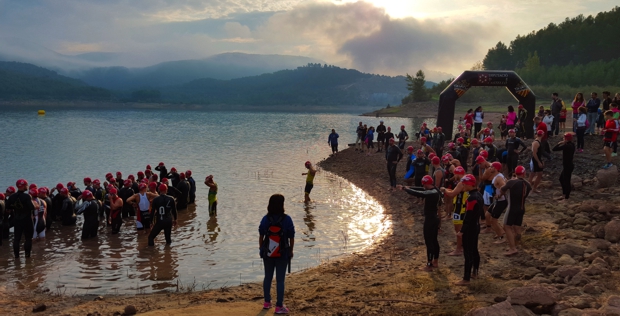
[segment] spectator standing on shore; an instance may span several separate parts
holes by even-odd
[[[421,270],[430,272],[434,269],[438,268],[438,261],[440,250],[440,246],[437,238],[441,222],[440,217],[441,216],[439,207],[442,196],[438,188],[433,184],[434,182],[432,176],[426,175],[421,180],[422,187],[404,187],[399,185],[397,188],[425,201],[423,214],[424,214],[423,234],[425,243],[427,250],[427,264]]]
[[[584,136],[586,132],[587,128],[587,110],[585,106],[580,106],[579,111],[578,117],[575,121],[575,125],[577,138],[577,153],[583,153],[584,143]]]
[[[371,147],[373,151],[374,149],[374,142],[373,144],[374,138],[374,127],[372,126],[368,128],[368,129],[366,137],[366,142],[365,140],[368,150],[367,155],[371,155],[372,154]]]
[[[609,91],[603,91],[602,93],[603,97],[602,108],[603,106],[603,111],[605,112],[609,110],[611,110],[611,104],[613,101],[611,97],[611,95]]]
[[[401,125],[399,134],[397,135],[398,141],[399,139],[398,147],[402,150],[404,149],[405,143],[409,138],[408,134],[405,130],[405,125]]]
[[[509,180],[504,187],[501,188],[501,193],[507,197],[508,201],[508,208],[504,216],[504,228],[509,245],[509,250],[504,253],[505,256],[511,256],[518,253],[516,246],[516,244],[521,238],[521,228],[525,211],[525,201],[532,189],[530,184],[525,180],[526,172],[525,168],[523,166],[519,166],[514,169],[514,175],[513,179]]]
[[[563,107],[561,111],[560,110],[559,125],[560,133],[564,133],[566,126],[567,111],[566,107],[563,102]]]
[[[382,150],[385,146],[385,139],[386,127],[383,120],[381,120],[379,125],[378,125],[376,129],[377,135],[377,148],[378,146],[377,152],[381,152]]]
[[[568,200],[570,193],[572,189],[571,179],[572,173],[574,169],[574,162],[573,164],[575,149],[575,144],[572,142],[573,138],[573,133],[564,133],[564,140],[560,142],[554,146],[553,151],[562,151],[562,166],[563,168],[561,172],[559,180],[562,188],[562,196],[556,200],[563,201]]]
[[[275,194],[270,197],[267,209],[268,213],[262,219],[259,226],[259,241],[260,255],[263,260],[265,273],[263,282],[264,300],[263,309],[269,309],[272,307],[270,290],[273,278],[274,270],[276,275],[276,288],[277,298],[275,310],[275,314],[286,314],[290,311],[283,303],[285,291],[285,279],[287,266],[290,266],[290,261],[294,256],[294,242],[295,228],[291,217],[285,214],[284,205],[285,197],[279,194]]]
[[[580,115],[579,108],[586,105],[582,92],[578,92],[575,96],[575,97],[571,105],[571,106],[573,110],[573,132],[576,132],[577,128],[577,121]]]
[[[443,153],[443,149],[445,142],[445,135],[442,130],[442,127],[438,126],[437,128],[436,126],[436,132],[433,133],[432,142],[432,147],[435,151],[437,155],[441,157]]]
[[[474,122],[474,116],[473,109],[468,109],[463,119],[465,127],[468,123],[470,125],[470,129]]]
[[[539,106],[539,108],[538,112],[537,117],[541,117],[540,118],[544,117],[544,110],[545,112],[544,106],[540,105],[542,106]]]
[[[562,110],[564,104],[563,100],[559,98],[558,92],[554,92],[552,95],[552,102],[550,107],[550,111],[553,119],[551,123],[552,124],[547,124],[550,128],[551,133],[549,133],[549,136],[556,135],[560,134],[559,133],[559,121],[560,113]]]
[[[612,157],[613,143],[617,142],[618,129],[620,124],[615,120],[613,118],[614,115],[612,111],[606,111],[604,115],[605,115],[606,124],[604,129],[601,130],[604,134],[604,151],[607,163],[603,167],[603,169],[608,169],[613,165],[611,161]]]
[[[400,148],[396,146],[393,138],[390,138],[389,142],[389,146],[386,152],[386,160],[388,173],[390,181],[390,191],[396,187],[396,168],[399,162],[403,158],[403,154]]]
[[[506,122],[508,130],[516,128],[515,127],[515,125],[517,120],[517,116],[512,105],[509,105],[508,107],[508,111],[506,115]]]
[[[364,127],[362,122],[359,122],[359,124],[356,129],[356,134],[357,136],[355,144],[355,151],[362,150],[363,143],[365,134],[364,133],[363,129]],[[359,148],[358,146],[359,143]]]
[[[336,154],[338,151],[338,140],[339,136],[336,132],[335,129],[332,129],[331,133],[328,137],[328,144],[331,146],[332,150],[332,154]]]
[[[595,135],[595,126],[598,115],[598,111],[601,103],[597,96],[597,92],[591,92],[591,99],[587,102],[586,106],[587,110],[587,117],[589,125],[588,129],[586,130],[586,134],[589,134],[590,136]]]
[[[619,103],[613,102],[611,104],[611,111],[612,111],[614,115],[613,116],[614,120],[620,120],[620,109],[617,108],[620,106],[620,101],[617,102]],[[613,148],[612,157],[616,157],[617,156],[618,140],[617,141],[613,143]]]
[[[507,124],[506,122],[505,115],[502,116],[499,126],[501,140],[505,140],[508,134]]]
[[[484,114],[483,110],[481,106],[479,106],[475,109],[474,114],[474,134],[472,135],[478,135],[478,134],[482,128],[482,126],[484,119]]]
[[[524,139],[526,138],[525,127],[525,122],[527,118],[527,111],[522,104],[519,104],[518,109],[517,125],[517,129],[519,137]],[[510,129],[509,127],[507,130]]]

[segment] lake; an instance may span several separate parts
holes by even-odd
[[[166,247],[161,232],[154,247],[148,247],[146,235],[137,235],[133,221],[127,219],[119,235],[110,235],[109,228],[100,227],[98,239],[80,241],[81,215],[77,227],[62,227],[55,222],[46,239],[34,243],[31,259],[14,259],[10,242],[5,239],[0,249],[0,280],[18,289],[48,288],[59,294],[129,294],[176,290],[191,287],[199,290],[262,280],[262,263],[258,254],[258,223],[265,214],[269,197],[276,192],[286,197],[286,211],[293,219],[296,229],[295,257],[292,263],[292,272],[306,269],[340,256],[363,250],[389,232],[391,224],[381,205],[361,190],[344,179],[326,172],[318,172],[311,196],[313,203],[303,204],[304,161],[318,162],[332,153],[326,139],[333,127],[340,135],[340,149],[355,141],[355,129],[359,120],[375,127],[380,119],[347,114],[322,113],[232,112],[153,110],[47,110],[46,116],[38,116],[36,111],[4,111],[0,132],[5,140],[0,155],[3,166],[0,189],[13,185],[18,177],[51,189],[56,183],[74,181],[83,189],[83,177],[104,179],[105,173],[121,171],[124,178],[160,161],[181,171],[192,170],[197,183],[197,201],[195,206],[179,213],[178,226],[172,230],[172,246]],[[202,182],[211,173],[219,186],[217,216],[209,218],[206,199],[208,188]],[[396,129],[404,123],[411,136],[423,120],[385,118],[385,124]]]

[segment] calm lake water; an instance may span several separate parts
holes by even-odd
[[[37,116],[36,111],[4,111],[0,132],[5,141],[0,153],[3,169],[0,184],[1,191],[20,178],[50,188],[59,182],[75,181],[80,185],[85,176],[102,179],[106,173],[121,171],[125,177],[164,160],[168,169],[192,170],[198,186],[196,207],[180,212],[178,226],[172,230],[172,246],[164,246],[162,231],[154,247],[148,248],[146,236],[136,234],[133,221],[126,221],[119,235],[110,235],[107,227],[100,227],[99,239],[80,242],[81,216],[76,227],[62,227],[55,223],[45,240],[34,243],[31,259],[14,260],[10,241],[5,240],[0,248],[0,281],[19,290],[43,287],[65,294],[103,294],[172,291],[189,286],[200,290],[261,280],[263,271],[257,248],[258,224],[264,214],[270,194],[281,193],[286,197],[286,212],[293,218],[297,233],[292,271],[303,270],[344,254],[363,250],[390,230],[390,222],[377,202],[346,180],[326,172],[317,173],[311,204],[302,203],[305,179],[302,175],[306,159],[315,163],[332,153],[326,138],[333,127],[340,135],[340,149],[354,141],[356,124],[360,121],[376,126],[379,119],[346,114],[182,111],[161,110],[93,111],[48,109],[46,116]],[[219,186],[217,216],[209,218],[206,199],[208,188],[201,182],[211,173]],[[422,120],[386,118],[386,125],[396,127],[405,124],[411,135]]]

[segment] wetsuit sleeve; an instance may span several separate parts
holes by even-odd
[[[480,207],[478,199],[471,196],[466,200],[466,211],[464,215],[463,224],[461,228],[461,232],[466,232],[475,229],[479,216],[479,212],[477,212],[478,208]]]
[[[502,193],[504,193],[511,189],[515,182],[514,180],[508,180],[505,185],[500,189]]]
[[[553,151],[564,151],[562,150],[566,147],[564,145],[560,145],[558,144],[554,146],[552,150]]]
[[[421,198],[425,198],[432,193],[428,190],[424,190],[423,188],[416,187],[412,187],[410,188],[403,188],[403,192],[404,191],[411,195]]]
[[[527,147],[524,142],[520,139],[518,139],[518,145],[516,149],[518,150],[518,147],[523,147],[523,150],[520,152],[522,152],[527,149]]]
[[[402,159],[403,155],[402,150],[401,152],[400,148],[396,147],[398,151],[397,156],[397,161],[400,161]]]

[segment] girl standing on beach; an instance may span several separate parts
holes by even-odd
[[[576,132],[577,128],[577,121],[580,115],[579,108],[586,105],[583,95],[580,91],[575,96],[575,97],[572,103],[573,115],[573,132]]]
[[[512,105],[509,105],[508,107],[508,111],[506,115],[506,119],[507,129],[514,129],[516,121],[517,121],[517,116]]]
[[[277,298],[275,310],[275,314],[289,314],[289,309],[283,305],[285,286],[286,267],[290,265],[290,259],[293,258],[293,253],[295,229],[291,217],[285,214],[284,205],[285,197],[280,194],[275,194],[270,197],[267,209],[268,213],[263,217],[259,226],[259,243],[260,255],[264,262],[265,274],[263,283],[264,297],[264,302],[263,309],[269,309],[272,307],[270,290],[273,278],[274,270],[276,274],[276,288]]]
[[[474,114],[474,134],[472,135],[478,135],[482,127],[483,122],[484,118],[484,113],[481,106],[479,106],[475,109]]]

